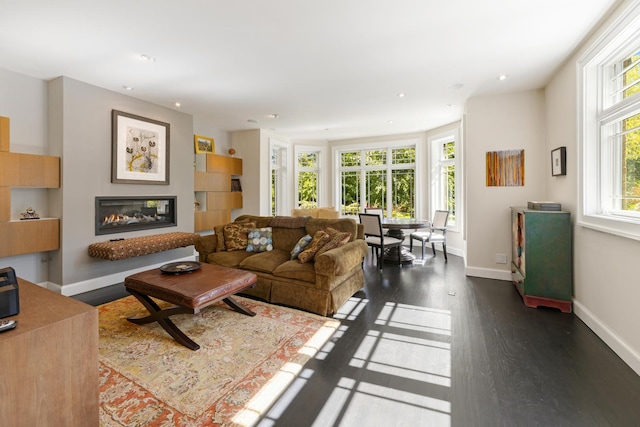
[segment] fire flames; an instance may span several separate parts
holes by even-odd
[[[145,215],[140,213],[137,213],[132,216],[124,214],[112,214],[105,217],[102,226],[113,225],[124,225],[138,223],[143,223],[156,221],[156,217],[154,216]]]

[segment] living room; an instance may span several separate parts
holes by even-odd
[[[267,159],[248,146],[234,145],[234,133],[174,108],[139,99],[126,91],[107,89],[66,76],[53,76],[46,80],[8,69],[0,59],[0,115],[11,118],[11,152],[61,157],[61,183],[59,189],[49,190],[21,189],[11,193],[11,208],[18,212],[31,205],[43,216],[60,218],[61,250],[0,259],[0,267],[12,266],[20,277],[66,295],[73,295],[119,283],[130,272],[174,261],[193,258],[193,249],[187,248],[117,261],[117,266],[110,262],[89,258],[87,246],[106,238],[94,234],[95,196],[176,195],[179,200],[176,231],[193,231],[193,169],[197,158],[193,150],[193,134],[214,137],[216,153],[225,153],[232,147],[244,162],[243,184],[245,207],[234,214],[264,214],[269,207],[255,202],[264,196],[265,180],[253,181],[252,172],[268,166]],[[603,34],[622,17],[638,9],[637,2],[619,1],[553,74],[547,84],[538,88],[469,97],[464,106],[464,117],[424,131],[374,136],[316,141],[292,139],[273,130],[269,124],[259,130],[263,139],[275,138],[292,146],[314,144],[323,146],[328,154],[333,148],[349,144],[365,144],[416,139],[423,145],[431,138],[457,129],[463,136],[463,227],[449,234],[450,253],[462,256],[467,276],[503,280],[506,287],[512,285],[509,264],[496,263],[495,254],[511,254],[510,206],[523,206],[530,200],[551,200],[562,204],[562,208],[572,213],[573,237],[573,307],[575,314],[636,372],[640,375],[640,336],[637,332],[640,316],[637,306],[640,294],[633,266],[640,253],[638,237],[591,225],[580,217],[583,178],[580,174],[581,133],[578,102],[580,91],[576,65]],[[112,184],[111,179],[111,110],[119,110],[171,124],[170,183],[165,186]],[[486,187],[486,151],[524,149],[526,154],[526,185],[521,187]],[[567,175],[552,176],[549,152],[559,147],[567,147]],[[421,216],[429,216],[426,197],[416,209]],[[327,191],[324,201],[332,205],[331,177],[327,177]],[[428,160],[424,158],[420,167],[426,172]],[[132,231],[131,238],[145,233]]]

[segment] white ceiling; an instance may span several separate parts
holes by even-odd
[[[197,120],[227,131],[254,128],[274,129],[278,134],[296,140],[329,140],[420,131],[434,128],[460,119],[465,101],[471,96],[544,87],[552,74],[617,0],[241,0],[0,0],[0,68],[48,80],[62,75],[171,108],[176,100],[182,103],[180,110],[193,115]],[[141,53],[157,59],[151,63],[140,60]],[[510,76],[502,82],[496,78],[501,73]],[[268,114],[279,114],[277,119],[267,118]],[[127,92],[123,86],[135,88]]]

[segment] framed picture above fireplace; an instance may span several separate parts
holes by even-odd
[[[112,110],[112,166],[111,183],[152,184],[169,185],[169,164],[170,124],[115,110]]]

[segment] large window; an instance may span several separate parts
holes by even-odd
[[[415,168],[416,150],[415,145],[398,146],[388,148],[366,149],[351,149],[337,152],[339,200],[341,215],[355,215],[359,212],[363,212],[365,208],[382,208],[386,217],[414,217],[416,200],[415,195]]]
[[[320,197],[320,171],[321,151],[317,149],[302,148],[296,147],[296,187],[295,191],[296,197],[296,206],[303,209],[317,208]]]
[[[580,60],[580,78],[583,89],[580,141],[582,145],[581,169],[580,180],[582,184],[581,201],[579,220],[581,224],[640,240],[640,2],[635,2],[597,43],[590,48]]]
[[[457,131],[452,133],[440,136],[430,139],[431,151],[431,208],[432,212],[436,210],[449,210],[448,227],[455,227],[457,214],[456,187],[457,180],[456,167],[458,158],[457,153]]]
[[[270,211],[271,215],[289,215],[288,208],[289,204],[288,191],[290,187],[288,183],[288,172],[287,168],[288,162],[288,145],[272,139],[270,142],[270,177],[271,181],[270,190]]]

